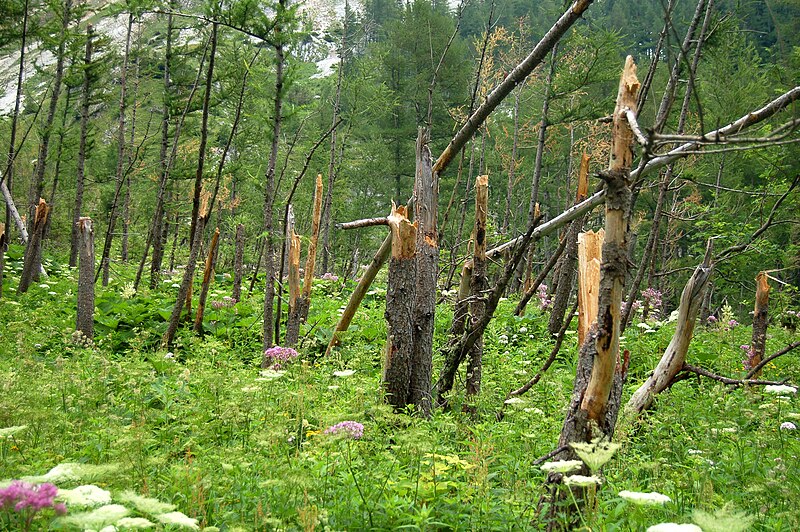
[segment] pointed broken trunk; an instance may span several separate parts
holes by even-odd
[[[210,243],[206,260],[197,311],[194,323],[194,331],[202,336],[204,327],[202,326],[206,301],[214,269],[220,233],[218,226],[213,235]]]
[[[768,282],[768,274],[762,270],[756,277],[756,294],[754,306],[752,337],[751,343],[748,354],[748,369],[756,367],[760,364],[764,357],[766,345],[766,337],[768,321],[768,310],[770,286]],[[754,378],[758,378],[762,372],[759,371],[754,374]]]
[[[488,287],[486,251],[486,228],[488,213],[488,175],[481,175],[476,182],[475,205],[475,222],[473,236],[474,245],[472,274],[470,283],[471,297],[469,307],[471,327],[475,327],[483,318],[486,311],[486,294]],[[480,389],[482,369],[483,339],[482,334],[470,349],[466,381],[466,393],[468,398],[477,395]],[[470,409],[470,405],[465,405],[465,409]]]
[[[301,319],[298,310],[298,300],[300,296],[300,275],[299,271],[301,240],[292,227],[289,240],[288,265],[289,316],[287,322],[285,342],[285,346],[293,346],[297,343],[299,336],[299,327]]]
[[[591,326],[597,319],[599,288],[600,278],[600,269],[602,258],[602,248],[605,232],[601,228],[597,233],[590,231],[578,235],[578,349],[582,346]]]
[[[25,293],[33,282],[39,279],[41,263],[42,243],[43,234],[50,209],[44,199],[40,198],[34,213],[34,222],[26,250],[24,260],[23,267],[17,292],[18,294]]]

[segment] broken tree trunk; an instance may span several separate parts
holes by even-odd
[[[235,239],[234,277],[232,295],[232,299],[237,303],[241,298],[241,288],[243,273],[244,234],[244,224],[237,224]]]
[[[486,228],[488,212],[488,175],[481,175],[476,182],[475,213],[475,222],[473,236],[474,245],[473,258],[473,267],[470,285],[471,291],[471,300],[469,305],[471,326],[475,327],[482,319],[486,311],[486,292],[488,288],[486,252]],[[480,390],[482,368],[483,336],[481,335],[475,342],[469,352],[469,360],[467,368],[466,387],[466,393],[468,397],[477,395]]]
[[[602,228],[596,233],[592,231],[579,234],[578,239],[578,349],[582,346],[591,326],[597,320],[599,281],[600,283],[600,267],[602,259],[602,249],[605,232]]]
[[[314,201],[314,208],[312,222],[312,230],[306,263],[304,276],[303,289],[297,301],[297,308],[300,319],[303,323],[307,320],[310,306],[311,291],[314,275],[320,229],[320,224],[322,211],[323,189],[322,175],[318,174],[316,182]]]
[[[3,292],[4,271],[4,267],[5,255],[7,245],[6,242],[7,236],[5,232],[5,223],[0,222],[0,298],[2,298]]]
[[[25,293],[33,281],[38,280],[40,271],[41,259],[41,249],[43,232],[49,212],[49,207],[43,198],[40,198],[34,214],[34,222],[26,250],[23,267],[17,292],[18,294]]]
[[[575,277],[575,266],[577,261],[578,235],[582,229],[585,218],[585,214],[573,221],[566,233],[566,247],[558,268],[558,279],[554,279],[556,287],[548,328],[551,337],[558,334],[564,320],[564,315],[569,304],[570,297],[573,292]],[[575,205],[580,204],[586,197],[588,193],[588,174],[590,157],[584,152],[581,159]]]
[[[768,274],[762,270],[756,277],[756,294],[754,308],[752,338],[748,356],[748,369],[755,367],[760,364],[764,356],[766,344],[766,336],[768,321],[768,307],[770,286],[768,282]],[[754,374],[755,379],[760,376],[760,371]]]
[[[383,368],[383,383],[389,403],[397,410],[401,410],[409,404],[412,354],[413,350],[414,296],[414,289],[416,281],[416,263],[415,259],[417,226],[409,221],[405,206],[393,206],[392,214],[388,217],[392,236],[391,255],[389,266],[385,316],[388,328],[388,337]]]
[[[429,131],[419,128],[416,149],[416,168],[414,201],[416,232],[416,278],[414,298],[413,345],[409,399],[409,403],[414,404],[425,417],[431,413],[431,383],[433,342],[439,261],[438,228],[437,222],[439,185],[438,174],[433,173],[431,152],[429,146]]]
[[[698,314],[703,302],[705,291],[713,269],[711,262],[711,242],[709,242],[708,252],[703,263],[696,268],[683,290],[680,301],[676,330],[670,343],[652,374],[632,395],[625,407],[624,417],[628,422],[639,415],[652,404],[653,399],[656,395],[669,387],[675,377],[683,368]]]
[[[93,224],[91,219],[87,217],[80,217],[78,223],[79,272],[78,285],[77,308],[76,330],[81,332],[86,339],[93,340],[93,316],[95,303],[94,272],[95,257]]]
[[[203,278],[196,316],[194,323],[194,331],[199,334],[203,335],[203,327],[202,325],[206,301],[216,259],[216,255],[220,233],[218,226],[212,237],[208,250],[207,258],[206,258]]]
[[[340,334],[348,329],[351,322],[360,304],[380,269],[386,262],[389,258],[392,248],[392,234],[390,232],[373,258],[369,266],[362,276],[349,300],[347,305],[335,327],[332,337],[326,350],[326,355],[330,354],[334,347],[338,345],[340,341]]]
[[[300,296],[300,276],[299,269],[301,246],[301,239],[294,231],[294,227],[291,227],[289,236],[288,269],[289,313],[287,322],[285,342],[286,346],[293,346],[297,343],[299,336],[299,327],[301,319],[298,310],[298,300]]]

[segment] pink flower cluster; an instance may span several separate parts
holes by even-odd
[[[214,310],[219,310],[223,308],[229,308],[235,306],[237,300],[229,296],[224,296],[222,300],[218,300],[212,301],[211,305]]]
[[[651,309],[658,310],[662,307],[662,292],[656,289],[652,288],[648,288],[640,292],[644,300],[649,306]]]
[[[710,324],[714,324],[718,321],[717,317],[713,315],[709,315],[707,318],[707,322]]]
[[[330,281],[338,281],[338,276],[330,272],[326,272],[326,273],[322,275],[321,279],[323,280]]]
[[[754,361],[755,353],[753,349],[750,345],[740,345],[740,349],[742,349],[745,353],[745,357],[742,361],[744,368],[748,370],[752,369],[755,366]]]
[[[51,507],[57,515],[64,515],[68,511],[63,503],[55,503],[54,500],[59,490],[54,484],[46,483],[35,485],[17,480],[11,483],[8,487],[0,489],[0,510],[17,513],[22,530],[29,530],[34,517],[39,512]]]
[[[272,362],[270,369],[279,370],[286,364],[297,358],[299,354],[296,350],[286,347],[275,346],[268,349],[264,353],[264,358]]]
[[[537,297],[540,303],[540,309],[544,310],[549,308],[553,306],[553,301],[548,295],[548,285],[543,283],[538,286],[537,292]]]
[[[324,432],[324,434],[337,435],[343,435],[353,439],[359,439],[363,436],[364,428],[363,424],[353,421],[344,421],[327,428]]]

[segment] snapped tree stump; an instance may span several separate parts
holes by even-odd
[[[752,337],[748,355],[749,368],[753,368],[759,365],[763,359],[765,353],[766,343],[766,336],[768,321],[768,307],[770,286],[768,282],[768,274],[762,270],[756,277],[756,294],[754,306]],[[757,378],[760,376],[760,370],[753,375]]]
[[[88,340],[93,340],[93,316],[95,304],[94,277],[94,269],[95,257],[93,223],[89,217],[80,217],[78,223],[78,233],[79,269],[76,326],[76,330],[81,332]]]

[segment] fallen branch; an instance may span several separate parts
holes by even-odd
[[[753,380],[747,378],[743,379],[735,379],[719,375],[703,368],[687,364],[684,364],[681,370],[681,373],[692,373],[709,378],[716,381],[729,385],[741,386],[742,385],[784,385],[788,380],[788,378],[781,381]],[[680,373],[672,380],[683,380],[679,379]]]
[[[348,222],[336,223],[335,225],[336,229],[346,230],[367,227],[383,225],[389,226],[388,217],[381,217],[369,218]]]
[[[746,376],[745,379],[750,379],[762,369],[767,364],[773,360],[787,353],[800,346],[800,340],[787,346],[783,349],[772,355],[768,357],[763,360],[758,364],[751,369]]]

